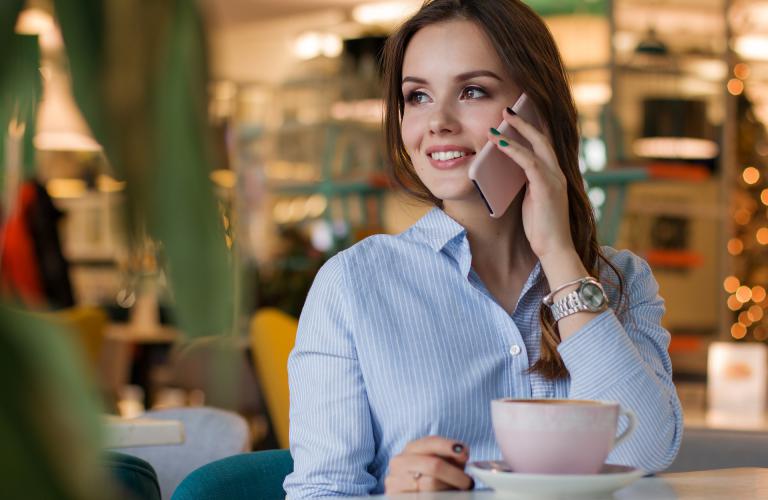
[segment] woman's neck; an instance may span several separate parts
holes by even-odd
[[[472,255],[472,266],[482,277],[494,276],[504,280],[522,275],[526,278],[537,261],[524,232],[521,209],[523,197],[521,193],[514,201],[502,217],[498,219],[490,217],[487,210],[482,204],[463,202],[450,202],[445,204],[444,211],[466,229]]]

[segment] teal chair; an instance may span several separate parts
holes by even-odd
[[[287,449],[254,452],[232,456],[205,465],[193,471],[182,481],[173,493],[172,500],[216,500],[220,499],[237,500],[283,500],[286,494],[283,488],[283,482],[286,476],[293,471],[293,460]]]
[[[105,452],[103,462],[118,489],[117,495],[120,500],[161,500],[161,495],[157,476],[153,467],[143,459],[127,454],[112,452]]]

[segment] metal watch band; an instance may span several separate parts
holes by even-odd
[[[556,322],[565,317],[575,313],[584,311],[597,312],[604,311],[608,307],[604,291],[600,283],[595,279],[591,277],[586,277],[569,284],[579,284],[578,289],[571,292],[563,298],[550,306],[554,321]],[[582,294],[587,284],[591,285],[597,289],[602,297],[602,301],[600,305],[589,305],[582,300]],[[559,290],[565,287],[560,287]]]

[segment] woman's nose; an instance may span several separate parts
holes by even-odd
[[[430,117],[429,122],[429,126],[431,134],[441,135],[455,133],[460,129],[460,124],[452,110],[444,106],[437,106]]]

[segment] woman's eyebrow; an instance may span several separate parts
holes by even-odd
[[[502,82],[502,78],[495,73],[489,70],[476,70],[474,71],[467,72],[457,75],[455,78],[456,81],[463,81],[478,77],[484,76],[493,78]]]
[[[400,84],[404,84],[408,82],[413,82],[419,84],[426,84],[428,80],[421,78],[409,76],[407,76],[402,79],[402,83]]]
[[[502,78],[492,71],[488,70],[474,70],[457,75],[454,79],[456,81],[465,81],[477,77],[490,77],[503,82]],[[413,82],[419,84],[424,84],[428,83],[426,79],[412,76],[407,76],[402,79],[402,84],[409,82]]]

